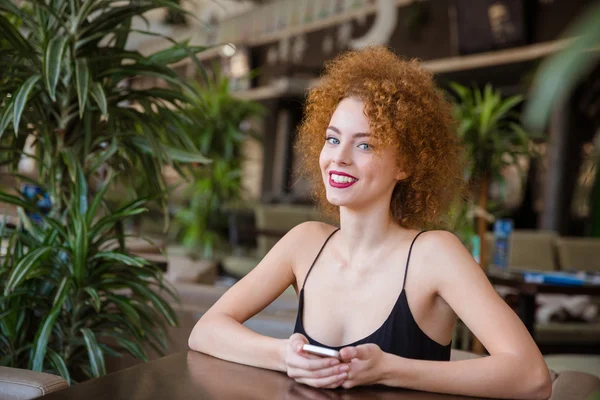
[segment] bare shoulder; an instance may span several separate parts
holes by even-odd
[[[458,237],[453,232],[442,230],[433,230],[425,232],[420,239],[418,239],[420,246],[425,250],[429,250],[434,251],[429,255],[436,257],[443,257],[448,252],[466,250]]]
[[[302,281],[313,261],[327,239],[338,227],[326,223],[315,221],[308,221],[298,225],[288,232],[286,236],[286,246],[289,246],[290,253],[294,254],[293,272],[298,281]]]
[[[452,232],[441,230],[432,230],[424,233],[417,241],[419,248],[419,252],[422,263],[428,267],[424,269],[431,278],[444,280],[447,278],[456,277],[461,271],[480,268],[458,237]]]
[[[286,236],[290,236],[289,240],[297,239],[301,238],[303,241],[317,240],[322,237],[326,237],[338,228],[329,224],[317,221],[308,221],[300,224],[291,229]]]

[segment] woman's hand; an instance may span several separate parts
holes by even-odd
[[[307,353],[302,350],[303,345],[309,343],[307,339],[303,335],[295,333],[288,340],[285,351],[284,359],[287,375],[292,378],[297,382],[318,388],[335,388],[341,386],[344,381],[347,377],[347,373],[349,366],[335,358],[315,356]]]
[[[342,385],[343,388],[350,388],[361,385],[368,385],[380,383],[383,377],[383,361],[385,353],[380,349],[378,345],[372,343],[360,345],[353,347],[346,347],[340,350],[340,356],[343,362],[350,363],[350,370],[347,378]]]

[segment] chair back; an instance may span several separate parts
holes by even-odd
[[[600,272],[600,239],[596,238],[561,237],[557,239],[556,245],[560,267],[561,270],[570,271],[576,270],[581,271]]]
[[[554,231],[529,230],[515,230],[511,235],[509,246],[509,268],[516,269],[546,271],[554,271],[559,269],[556,261],[555,246],[557,235]]]

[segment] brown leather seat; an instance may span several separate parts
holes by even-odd
[[[33,399],[68,387],[67,383],[62,377],[46,373],[32,371],[23,369],[4,367],[0,367],[0,399],[7,400],[24,400]]]

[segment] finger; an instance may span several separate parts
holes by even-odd
[[[345,379],[347,375],[346,373],[340,374],[324,378],[302,378],[296,379],[297,382],[302,383],[318,388],[323,388],[330,385],[334,384],[341,380]]]
[[[321,359],[328,358],[330,357],[325,357],[312,354],[307,352],[303,350],[300,351],[296,353],[305,358],[312,359]]]
[[[348,380],[347,376],[346,378],[338,380],[336,383],[326,386],[320,389],[335,389],[341,387],[343,383],[344,383],[347,378]]]
[[[354,387],[357,386],[357,382],[349,379],[347,379],[340,385],[345,389],[349,389]]]
[[[306,358],[306,357],[298,355],[299,356],[292,356],[288,362],[288,365],[294,368],[297,368],[312,371],[319,370],[341,364],[339,360],[334,358],[325,358],[319,357],[315,359]]]
[[[379,347],[377,345],[370,343],[366,344],[362,345],[356,346],[356,350],[357,352],[355,358],[357,358],[361,360],[365,360],[371,358],[376,350],[379,350]]]
[[[316,370],[311,370],[301,369],[295,368],[290,371],[290,376],[294,378],[322,378],[340,374],[343,373],[348,373],[349,369],[348,365],[343,364],[337,366]]]
[[[357,347],[347,347],[343,348],[339,351],[342,361],[347,362],[351,361],[352,359],[357,357],[358,352]]]
[[[308,344],[309,342],[307,338],[301,334],[297,333],[294,333],[289,339],[290,344],[291,344],[293,349],[297,352],[301,351],[304,344]]]

